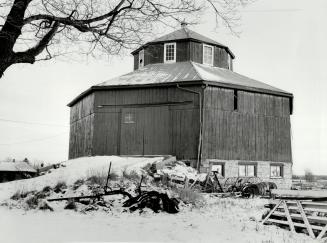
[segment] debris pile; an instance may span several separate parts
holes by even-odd
[[[182,161],[169,161],[168,163],[160,164],[158,168],[152,166],[149,175],[151,175],[157,180],[163,182],[163,184],[169,183],[178,187],[183,187],[207,193],[217,193],[221,196],[240,196],[245,197],[264,196],[269,195],[271,190],[277,188],[276,184],[271,182],[263,182],[259,177],[232,177],[224,178],[216,172],[198,173],[194,168],[187,166]]]
[[[151,181],[143,175],[139,175],[136,171],[123,171],[122,175],[118,176],[110,172],[111,165],[106,178],[99,174],[93,174],[85,179],[78,179],[71,185],[67,185],[64,181],[60,181],[53,187],[47,186],[39,191],[35,190],[26,192],[22,190],[17,191],[11,198],[3,204],[10,207],[21,208],[27,210],[33,209],[54,211],[63,209],[68,210],[74,210],[84,213],[101,210],[101,211],[110,212],[114,210],[122,212],[126,211],[133,212],[137,210],[141,213],[147,208],[155,212],[177,213],[179,201],[175,198],[169,197],[168,194],[174,194],[171,192],[162,190],[162,189],[151,184]],[[143,186],[147,188],[147,191],[142,190]]]

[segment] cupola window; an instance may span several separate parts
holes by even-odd
[[[145,67],[144,66],[144,49],[142,49],[139,53],[139,68]]]
[[[165,64],[167,62],[176,62],[176,43],[165,43],[164,46],[164,60]]]
[[[208,65],[213,66],[214,49],[213,46],[208,45],[204,44],[203,47],[203,64],[204,64]]]

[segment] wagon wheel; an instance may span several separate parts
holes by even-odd
[[[237,189],[235,185],[229,185],[226,190],[228,192],[233,192],[237,191]]]
[[[255,196],[255,189],[251,187],[247,187],[249,188],[244,188],[247,190],[242,191],[242,195],[245,197],[250,198],[254,198]]]

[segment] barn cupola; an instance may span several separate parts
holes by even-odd
[[[214,67],[218,67],[233,70],[233,60],[235,57],[228,47],[202,35],[187,28],[183,23],[181,29],[175,31],[147,43],[143,45],[131,53],[134,57],[134,70],[140,69],[149,64],[164,63],[172,63],[190,61]]]

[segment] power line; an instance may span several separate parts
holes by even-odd
[[[9,146],[19,144],[29,143],[42,141],[51,139],[57,137],[61,136],[62,135],[67,133],[65,131],[64,133],[60,133],[52,136],[40,138],[38,139],[27,140],[13,143],[4,144],[0,144],[0,146]]]
[[[295,12],[302,11],[302,9],[263,9],[261,10],[244,10],[241,12],[249,12],[247,13],[256,12]]]
[[[0,122],[16,123],[32,125],[50,126],[63,127],[68,127],[68,125],[58,124],[43,123],[35,122],[26,121],[18,120],[13,120],[0,118]]]

